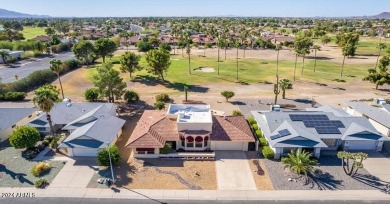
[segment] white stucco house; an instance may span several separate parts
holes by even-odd
[[[66,137],[59,146],[59,148],[63,148],[67,152],[68,156],[75,157],[92,157],[96,156],[99,150],[115,143],[121,134],[125,121],[117,117],[116,116],[116,108],[114,104],[110,103],[78,103],[62,102],[56,104],[50,113],[53,125],[53,129],[58,133],[59,132],[65,133]],[[45,113],[41,113],[38,117],[28,122],[28,125],[35,127],[43,134],[50,134],[50,128]]]
[[[390,137],[390,104],[380,104],[370,105],[366,103],[353,101],[354,102],[348,102],[346,111],[350,114],[356,116],[361,116],[367,118],[370,123],[375,127],[375,129],[385,136]],[[384,145],[384,148],[389,151],[390,151],[390,141],[386,141]]]
[[[174,150],[179,150],[187,152],[196,152],[220,150],[232,150],[247,151],[250,144],[254,145],[255,139],[247,121],[243,116],[221,116],[213,115],[209,105],[173,104],[171,104],[166,112],[155,110],[146,110],[132,133],[126,145],[126,146],[132,150],[134,157],[154,157],[158,158],[160,155],[160,148],[163,148],[166,142],[172,142]]]
[[[387,140],[381,133],[377,131],[371,123],[364,117],[358,117],[347,114],[345,111],[327,106],[324,107],[312,108],[301,111],[287,111],[283,112],[263,111],[253,111],[251,112],[268,143],[275,154],[275,159],[279,159],[280,157],[289,153],[293,150],[301,149],[313,153],[313,156],[320,157],[322,151],[333,151],[342,148],[346,151],[382,151],[383,142]]]
[[[32,107],[30,107],[5,106],[7,107],[0,107],[0,142],[7,140],[12,133],[18,126],[22,126],[26,124],[28,121],[37,116],[37,109],[31,106]]]

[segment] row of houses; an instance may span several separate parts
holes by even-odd
[[[125,146],[131,151],[131,157],[142,158],[157,158],[167,156],[160,150],[169,143],[174,152],[186,152],[197,153],[212,152],[220,150],[231,151],[257,151],[259,144],[251,128],[244,116],[225,116],[205,104],[171,104],[167,111],[153,110],[146,110],[132,131],[122,133],[122,128],[126,121],[117,117],[116,104],[106,103],[78,103],[62,102],[55,105],[50,113],[53,123],[54,130],[59,133],[63,133],[67,136],[58,147],[65,150],[69,156],[96,156],[98,151],[110,144],[114,144],[122,134],[131,134]],[[268,144],[275,153],[275,160],[294,150],[300,149],[311,152],[318,158],[321,154],[342,149],[346,151],[380,151],[389,143],[390,115],[390,105],[386,104],[376,107],[360,102],[350,102],[346,110],[325,106],[296,111],[274,111],[266,110],[252,111],[251,113]],[[26,125],[36,127],[42,135],[50,134],[50,130],[45,113],[39,112],[33,107],[15,108],[3,106],[0,110],[0,137],[4,142],[17,126]]]

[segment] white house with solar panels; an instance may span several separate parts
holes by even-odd
[[[318,159],[323,151],[336,151],[339,147],[347,151],[382,151],[383,142],[388,139],[377,131],[371,123],[365,117],[360,117],[352,116],[340,109],[333,108],[328,106],[324,106],[319,108],[312,108],[301,111],[287,111],[283,112],[265,111],[253,111],[251,112],[268,143],[275,154],[275,159],[279,159],[280,157],[289,153],[293,150],[301,149],[313,153]]]

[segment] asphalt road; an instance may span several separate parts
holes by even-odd
[[[275,201],[274,200],[270,201],[242,201],[238,200],[226,201],[205,200],[199,201],[177,200],[142,200],[120,199],[113,199],[79,198],[23,198],[1,199],[0,197],[0,204],[7,204],[30,203],[39,204],[45,203],[56,204],[96,204],[111,203],[120,204],[124,203],[155,204],[179,204],[186,203],[201,204],[224,203],[232,203],[236,204],[240,203],[247,204],[301,204],[336,204],[340,203],[345,204],[367,204],[371,203],[376,204],[388,204],[389,201],[362,201],[332,200],[307,200],[299,201],[295,200],[291,201],[285,201],[281,200]]]
[[[74,56],[72,52],[65,52],[67,53],[57,54],[53,54],[53,57],[35,58],[36,59],[26,60],[22,60],[12,65],[12,67],[4,66],[5,65],[0,65],[0,74],[1,82],[4,83],[9,83],[15,81],[15,75],[18,75],[19,79],[21,79],[29,75],[33,72],[38,70],[49,69],[50,65],[50,60],[54,59],[67,60],[74,58]]]

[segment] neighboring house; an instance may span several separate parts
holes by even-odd
[[[2,142],[9,138],[9,137],[13,131],[16,127],[25,125],[26,123],[37,115],[36,108],[30,107],[0,107],[0,142]]]
[[[159,157],[160,152],[160,148],[163,148],[166,142],[172,142],[174,150],[178,150],[190,152],[199,152],[211,150],[233,150],[248,151],[248,146],[255,146],[255,140],[247,121],[243,116],[213,116],[209,105],[175,104],[171,104],[166,112],[154,110],[146,110],[137,124],[126,145],[128,147],[132,149],[134,157]]]
[[[125,121],[116,117],[116,107],[111,103],[76,103],[62,102],[55,105],[55,106],[50,113],[53,123],[53,127],[56,132],[63,131],[67,136],[65,140],[60,144],[59,148],[65,148],[69,156],[96,156],[99,150],[110,144],[114,144],[122,132],[122,126],[124,125]],[[50,128],[45,113],[41,113],[41,115],[35,119],[30,121],[28,125],[35,127],[43,134],[50,134]]]
[[[51,38],[53,37],[45,35],[42,35],[38,36],[34,38],[31,39],[34,40],[39,41],[44,43],[45,42],[49,42],[53,39]]]
[[[366,117],[371,124],[375,127],[377,131],[388,137],[390,137],[390,104],[383,104],[381,105],[377,104],[374,106],[361,102],[348,102],[347,105],[347,109],[346,111],[350,114],[356,116],[361,116]],[[384,145],[385,149],[389,151],[390,149],[390,142],[386,141]]]
[[[347,151],[360,151],[364,150],[381,151],[383,143],[387,138],[383,137],[366,118],[353,116],[349,115],[342,110],[329,107],[323,107],[316,109],[311,108],[304,111],[273,112],[267,111],[251,111],[270,147],[275,153],[275,160],[292,151],[299,149],[311,152],[317,157],[320,157],[321,151],[332,151],[336,150],[340,147]]]
[[[8,52],[9,55],[13,58],[17,59],[21,59],[21,54],[22,56],[23,51],[12,51],[8,49],[0,49],[0,50],[4,50],[4,51]],[[0,64],[4,63],[2,57],[0,57]],[[8,60],[10,59],[5,59]],[[7,56],[6,58],[8,58]]]

